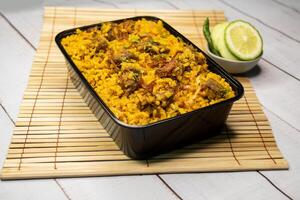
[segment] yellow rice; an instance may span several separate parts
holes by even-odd
[[[163,26],[161,21],[154,22],[144,19],[136,21],[132,21],[128,24],[117,25],[112,23],[106,23],[99,28],[92,28],[86,31],[76,30],[76,33],[67,37],[62,40],[62,44],[73,61],[100,97],[107,105],[117,118],[128,124],[135,125],[144,125],[168,118],[180,115],[231,98],[235,95],[229,84],[220,76],[208,70],[205,57],[202,53],[198,52],[178,38],[169,33]]]

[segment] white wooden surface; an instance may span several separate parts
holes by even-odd
[[[81,1],[77,0],[56,0],[52,1],[32,0],[23,1],[11,0],[0,0],[0,66],[1,70],[0,77],[0,163],[3,163],[19,108],[30,70],[31,63],[38,43],[42,22],[43,6],[80,6],[110,8],[172,9],[222,9],[230,20],[240,18],[251,22],[259,29],[263,36],[265,45],[263,58],[257,68],[245,75],[251,79],[252,83],[269,119],[279,147],[291,166],[289,171],[272,171],[221,173],[205,173],[135,176],[40,180],[14,181],[0,182],[0,200],[37,199],[300,199],[300,162],[299,158],[300,140],[300,74],[299,66],[300,60],[300,1],[294,0],[260,0],[254,1],[230,0],[166,0],[162,1],[156,0],[141,1],[119,0],[110,1],[94,0]]]

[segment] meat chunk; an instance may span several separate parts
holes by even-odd
[[[140,79],[141,74],[139,70],[133,68],[131,69],[127,69],[123,71],[120,77],[120,85],[127,95],[131,94],[132,93],[137,89],[138,89],[139,85]]]
[[[147,103],[149,104],[146,104],[142,106],[141,107],[140,109],[145,112],[149,113],[151,117],[153,114],[153,110],[154,112],[155,106],[154,105]]]
[[[202,57],[204,56],[202,56],[197,52],[195,56],[195,62],[200,65],[201,65],[205,64],[206,60]]]
[[[102,38],[98,38],[95,42],[97,43],[96,46],[95,53],[99,53],[102,49],[103,51],[107,49],[108,45],[108,41],[107,43],[106,39]]]
[[[97,31],[97,27],[92,27],[87,29],[86,28],[86,32],[90,33],[93,32]]]
[[[110,65],[110,68],[114,69],[115,73],[116,72],[119,70],[118,66],[114,63],[113,58],[113,51],[112,49],[108,49],[107,52],[107,63],[109,67]]]
[[[164,78],[156,81],[154,86],[153,89],[152,94],[156,97],[157,105],[158,105],[164,108],[168,106],[172,101],[176,91],[177,85],[176,81],[170,78]]]
[[[135,23],[133,20],[127,20],[121,23],[120,24],[120,29],[126,30],[127,33],[132,33],[134,31],[134,27]]]
[[[158,76],[162,77],[166,77],[171,76],[172,72],[177,66],[178,64],[176,60],[174,59],[171,60],[171,61],[166,64],[162,67],[158,69],[157,70],[156,72]]]
[[[117,24],[113,23],[112,23],[110,28],[107,33],[106,39],[109,41],[112,41],[116,39],[116,33],[119,31],[117,30],[118,28]]]
[[[113,32],[113,28],[112,28],[107,32],[107,36],[106,37],[108,41],[111,41],[116,39],[116,37]]]
[[[152,83],[146,84],[145,81],[141,78],[140,77],[139,83],[140,87],[151,93],[153,89],[154,85],[154,81],[150,82]]]
[[[118,40],[120,40],[127,39],[129,35],[129,33],[125,31],[118,31],[116,36]]]
[[[145,52],[150,54],[151,55],[157,55],[161,53],[166,54],[170,52],[170,49],[167,47],[163,45],[158,42],[157,42],[150,38],[149,38],[145,40],[138,45],[138,50],[141,52]]]
[[[166,58],[162,57],[153,57],[150,64],[148,65],[152,68],[159,68],[167,64]]]
[[[107,37],[106,35],[107,40],[111,41],[117,39],[119,40],[126,39],[128,38],[129,34],[133,32],[134,31],[134,27],[135,23],[133,20],[127,20],[119,24],[112,23],[111,26],[110,30],[107,33]]]
[[[166,47],[162,47],[161,49],[160,47],[160,53],[168,54],[170,51],[170,49]]]
[[[160,49],[159,43],[154,41],[152,39],[148,40],[148,41],[144,43],[143,48],[144,52],[149,53],[151,55],[155,55],[159,53]]]
[[[183,73],[182,64],[177,61],[176,58],[178,54],[182,53],[182,51],[177,51],[175,55],[173,57],[170,62],[167,63],[158,69],[157,70],[156,72],[158,76],[163,77],[171,77],[175,78]]]
[[[124,52],[118,55],[115,55],[113,58],[113,60],[116,65],[120,65],[123,62],[131,60],[138,60],[138,57],[134,54],[128,51],[124,51]]]
[[[138,58],[135,54],[128,51],[125,51],[122,55],[122,57],[126,60],[132,59],[133,60],[138,60]]]
[[[224,97],[224,96],[226,92],[225,88],[219,83],[215,80],[211,78],[210,78],[202,85],[201,89],[202,91],[206,91],[207,98],[211,100],[213,99],[220,98]]]

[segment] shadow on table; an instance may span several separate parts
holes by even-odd
[[[238,74],[238,76],[243,77],[247,77],[249,78],[257,76],[261,73],[261,67],[258,65],[257,64],[254,68],[247,72],[242,74]]]
[[[169,152],[164,153],[148,159],[149,163],[153,162],[157,163],[162,162],[168,162],[169,160],[178,159],[189,159],[214,158],[214,156],[222,158],[225,155],[219,156],[217,154],[218,151],[221,154],[225,152],[229,152],[231,154],[232,149],[231,145],[231,141],[235,139],[236,135],[233,130],[231,130],[229,126],[224,126],[223,130],[218,133],[214,133],[212,137],[209,137],[205,139],[202,139],[197,142]],[[219,147],[220,151],[218,149]]]

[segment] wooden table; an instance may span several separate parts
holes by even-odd
[[[37,47],[42,23],[43,6],[79,6],[109,8],[171,9],[220,9],[225,11],[225,15],[231,20],[239,18],[246,20],[254,24],[260,31],[264,40],[264,55],[258,67],[245,75],[250,78],[258,97],[270,122],[279,147],[290,165],[290,169],[286,171],[265,171],[222,173],[203,173],[133,176],[88,178],[56,179],[0,182],[0,199],[6,200],[13,199],[102,199],[300,199],[300,162],[298,154],[300,149],[300,73],[299,67],[300,59],[300,1],[292,0],[266,0],[246,2],[241,0],[193,0],[183,1],[177,0],[151,1],[131,1],[127,0],[111,1],[90,0],[86,1],[72,0],[38,1],[22,1],[13,0],[9,1],[0,1],[0,45],[1,64],[0,83],[0,125],[1,129],[0,138],[0,162],[3,163],[19,108],[27,82],[31,64]]]

